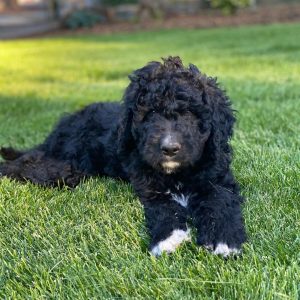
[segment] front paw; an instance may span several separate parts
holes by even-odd
[[[234,246],[229,243],[223,242],[212,242],[204,241],[200,239],[197,240],[199,246],[201,246],[203,247],[210,252],[216,255],[219,255],[224,257],[225,258],[231,256],[236,256],[240,254],[241,254],[241,244],[237,244],[240,246],[234,245]]]
[[[190,237],[189,230],[185,231],[185,230],[176,229],[171,233],[169,237],[159,242],[155,245],[152,247],[150,252],[152,255],[157,257],[162,255],[163,252],[169,254],[175,251],[178,246],[185,241],[190,241]]]
[[[241,253],[241,249],[239,248],[234,247],[230,247],[225,243],[219,242],[221,243],[218,243],[212,252],[212,253],[216,255],[220,255],[224,257],[233,256],[239,255]]]
[[[235,227],[231,226],[230,228],[223,226],[217,226],[218,230],[215,228],[203,227],[198,229],[197,242],[198,245],[203,247],[210,251],[211,253],[225,257],[234,256],[241,254],[242,245],[246,240],[246,236],[245,231],[243,225]]]

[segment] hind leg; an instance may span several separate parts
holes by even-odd
[[[80,180],[84,178],[86,175],[73,168],[70,163],[56,160],[45,156],[44,152],[37,150],[32,150],[12,161],[8,161],[0,164],[0,176],[4,176],[21,181],[29,181],[33,183],[47,187],[56,187],[67,186],[73,188],[79,184]]]

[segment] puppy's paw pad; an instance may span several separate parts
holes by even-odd
[[[190,241],[190,239],[189,230],[185,231],[176,229],[178,230],[173,230],[173,231],[169,237],[162,241],[158,243],[151,249],[150,253],[154,256],[158,257],[158,256],[162,255],[163,252],[170,253],[174,252],[179,245],[183,242],[186,241]]]
[[[227,257],[231,255],[236,255],[240,254],[241,250],[236,248],[230,248],[227,244],[223,243],[218,243],[216,247],[213,252],[213,254],[220,255],[224,257]]]

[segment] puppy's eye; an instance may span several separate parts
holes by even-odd
[[[157,113],[157,110],[156,109],[152,109],[149,113],[149,115],[156,113]]]
[[[148,111],[144,116],[143,121],[144,121],[148,118],[153,114],[157,112],[154,108],[153,110]]]

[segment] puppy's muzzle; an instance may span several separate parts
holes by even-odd
[[[181,146],[177,139],[175,138],[170,135],[169,135],[163,139],[161,143],[160,148],[164,156],[168,157],[169,158],[173,157],[177,155],[181,148]]]

